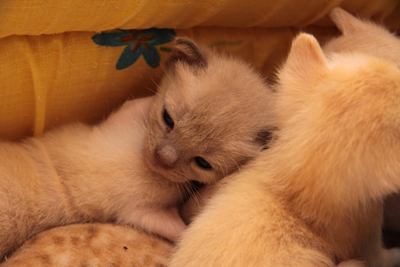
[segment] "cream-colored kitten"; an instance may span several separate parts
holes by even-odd
[[[30,138],[19,143],[1,142],[0,147],[0,257],[8,254],[33,235],[52,227],[80,222],[109,221],[136,226],[171,240],[176,241],[186,226],[178,214],[178,207],[184,200],[189,180],[211,183],[236,170],[240,166],[260,153],[268,144],[273,117],[271,106],[273,94],[258,74],[240,60],[216,54],[209,50],[197,46],[189,40],[183,38],[177,40],[175,48],[168,61],[166,72],[156,96],[127,102],[104,122],[94,127],[82,124],[69,125],[47,133],[42,138]]]
[[[357,52],[367,54],[390,61],[400,67],[400,39],[383,27],[371,21],[358,19],[341,8],[335,8],[331,11],[330,16],[337,27],[341,31],[342,35],[328,42],[324,47],[324,51],[328,54],[338,52]]]
[[[331,11],[330,16],[337,27],[343,34],[339,37],[334,39],[326,44],[324,50],[327,54],[346,51],[351,52],[360,52],[381,58],[393,62],[400,68],[400,39],[383,27],[370,21],[364,21],[355,17],[344,10],[340,8],[336,8]],[[385,227],[396,231],[400,231],[400,193],[396,193],[388,197],[385,202],[384,216]]]
[[[212,266],[333,266],[338,263],[342,266],[360,266],[361,262],[347,261],[354,259],[362,261],[367,266],[394,266],[400,263],[400,250],[384,250],[381,243],[382,203],[384,198],[400,188],[400,70],[388,61],[356,53],[336,54],[327,59],[315,38],[302,33],[294,42],[286,63],[279,73],[277,107],[279,138],[255,162],[240,170],[211,200],[185,233],[171,264],[172,267]]]
[[[238,169],[242,165],[258,155],[263,148],[267,148],[274,131],[274,117],[272,113],[272,106],[274,102],[272,90],[265,85],[259,75],[246,64],[241,61],[222,55],[217,54],[203,47],[199,47],[185,39],[180,39],[176,50],[167,63],[169,70],[161,83],[151,114],[149,129],[151,133],[146,135],[145,146],[145,154],[148,165],[155,171],[176,182],[186,181],[190,178],[207,184],[214,182]]]
[[[324,51],[328,56],[337,52],[360,52],[384,59],[394,63],[400,68],[400,39],[383,27],[367,20],[364,21],[355,17],[341,8],[335,8],[331,11],[330,16],[337,27],[342,32],[341,36],[330,41],[324,46]],[[222,184],[218,183],[200,190],[195,198],[191,198],[182,208],[181,213],[185,220],[189,222],[193,219],[194,215],[198,213],[205,204],[208,199],[212,197]],[[388,197],[385,202],[385,227],[393,230],[400,231],[400,194],[395,194]]]

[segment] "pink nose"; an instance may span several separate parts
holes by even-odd
[[[176,162],[178,158],[177,152],[175,148],[172,146],[168,144],[164,144],[166,145],[162,145],[160,148],[156,149],[155,156],[156,159],[162,166],[167,167],[172,167]]]

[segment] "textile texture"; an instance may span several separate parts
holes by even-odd
[[[385,24],[392,29],[400,28],[400,5],[397,0],[353,0],[341,1],[337,0],[285,1],[261,0],[249,2],[236,0],[214,0],[200,1],[158,0],[128,1],[124,0],[100,1],[3,0],[0,5],[0,88],[0,138],[16,140],[28,136],[39,136],[46,130],[67,122],[78,121],[96,123],[127,99],[153,94],[164,72],[164,61],[171,52],[176,36],[186,36],[212,48],[241,58],[253,65],[268,79],[273,79],[273,74],[283,61],[293,38],[301,29],[314,33],[321,42],[338,33],[326,16],[332,7],[340,5],[349,11]]]

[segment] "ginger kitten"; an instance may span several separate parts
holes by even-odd
[[[362,266],[386,267],[400,265],[400,250],[383,250],[381,238],[383,199],[400,188],[400,70],[391,62],[358,53],[333,54],[328,60],[314,37],[301,33],[294,41],[286,63],[279,73],[279,84],[277,88],[277,117],[280,130],[278,139],[252,163],[241,170],[218,192],[185,232],[171,263],[171,267],[210,266],[336,266]]]
[[[166,267],[173,250],[173,244],[167,241],[134,228],[122,225],[93,223],[91,224],[76,224],[54,228],[41,233],[28,240],[13,254],[0,264],[1,267],[32,267],[55,266],[59,267],[82,266],[124,266],[147,267],[151,266]]]
[[[400,39],[383,27],[371,21],[358,19],[341,8],[336,8],[331,11],[330,16],[337,27],[341,31],[342,35],[332,40],[325,45],[324,50],[328,55],[331,53],[348,51],[349,52],[358,52],[367,54],[381,58],[392,62],[400,68]],[[386,228],[397,231],[400,231],[400,193],[396,193],[388,197],[385,201],[384,218],[385,216],[384,224]]]
[[[330,16],[337,28],[341,31],[342,35],[329,41],[323,48],[328,57],[330,54],[338,52],[355,52],[364,53],[390,61],[400,67],[400,39],[386,29],[382,26],[370,21],[357,18],[341,8],[337,7],[331,11]],[[190,222],[193,218],[194,214],[198,213],[206,202],[218,189],[221,185],[214,184],[209,190],[207,187],[199,191],[195,198],[189,199],[180,213]],[[389,196],[386,201],[385,208],[385,226],[393,230],[400,231],[400,193]]]
[[[168,61],[165,75],[155,96],[127,102],[101,124],[94,126],[76,123],[51,131],[38,138],[30,138],[18,143],[0,142],[0,258],[5,256],[35,234],[53,227],[82,222],[102,222],[111,221],[122,224],[130,224],[173,241],[177,240],[186,226],[178,214],[178,209],[187,194],[187,189],[190,179],[210,184],[235,171],[242,165],[259,154],[267,146],[271,135],[270,131],[274,116],[272,112],[273,93],[255,71],[242,61],[223,55],[218,55],[208,49],[199,47],[188,39],[183,38],[176,40],[176,45]]]

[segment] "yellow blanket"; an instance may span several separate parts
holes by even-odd
[[[197,1],[193,0],[89,1],[74,0],[66,1],[40,0],[1,0],[0,8],[0,138],[16,139],[32,135],[38,136],[45,130],[64,123],[77,120],[93,123],[100,120],[129,97],[138,97],[152,94],[156,89],[156,85],[163,73],[163,62],[170,52],[175,36],[187,36],[216,49],[223,50],[241,57],[252,64],[266,76],[270,75],[283,60],[289,48],[291,40],[301,27],[315,34],[321,41],[334,35],[336,32],[326,15],[332,7],[340,5],[350,11],[386,24],[389,28],[396,29],[400,22],[400,3],[396,0],[306,0],[302,1],[284,0],[280,1],[270,0],[243,1],[237,0],[217,0]]]

